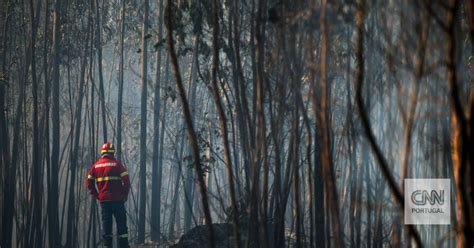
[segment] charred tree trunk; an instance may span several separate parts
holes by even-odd
[[[335,237],[335,247],[344,247],[343,238],[343,233],[340,224],[338,198],[333,166],[333,160],[331,155],[330,126],[328,115],[329,91],[329,83],[327,77],[327,62],[328,35],[326,18],[327,6],[327,0],[322,0],[320,22],[321,36],[321,57],[320,70],[321,76],[320,80],[321,86],[321,90],[319,118],[322,129],[322,163],[326,197],[329,201],[327,205],[331,213],[332,222],[332,227]]]
[[[2,7],[0,12],[1,18],[1,33],[0,68],[0,136],[4,138],[0,142],[0,150],[1,154],[0,159],[0,164],[2,175],[2,191],[1,205],[2,223],[0,227],[0,243],[5,245],[7,247],[11,246],[12,234],[13,207],[12,203],[14,202],[14,194],[9,187],[12,178],[9,178],[11,168],[9,147],[10,149],[9,133],[5,111],[6,98],[5,97],[6,87],[8,84],[8,79],[6,63],[7,51],[8,31],[10,18],[10,3],[6,2],[2,2],[0,6]]]
[[[144,17],[142,27],[142,35],[141,37],[142,41],[142,73],[141,110],[140,139],[140,172],[139,193],[140,191],[139,200],[139,210],[138,231],[137,244],[143,244],[145,240],[145,232],[146,210],[146,193],[147,189],[146,184],[146,162],[147,148],[146,144],[147,122],[147,77],[148,69],[147,71],[148,63],[148,45],[147,38],[148,30],[149,0],[145,0],[144,5]]]
[[[119,74],[119,80],[118,84],[119,84],[117,103],[117,129],[116,148],[117,146],[116,152],[116,156],[118,160],[122,160],[122,106],[124,78],[124,50],[125,28],[125,14],[126,0],[122,0],[121,11],[120,37],[119,46],[120,51]]]
[[[455,57],[456,52],[455,29],[455,23],[456,17],[459,13],[459,6],[460,4],[458,0],[450,0],[448,5],[446,30],[447,34],[446,53],[446,58],[447,76],[449,88],[449,93],[452,115],[452,123],[453,133],[452,137],[453,141],[453,157],[454,173],[456,196],[457,238],[457,247],[472,247],[474,243],[473,233],[474,225],[474,201],[472,198],[472,187],[473,179],[472,175],[474,168],[474,158],[472,158],[473,132],[474,119],[466,118],[461,101],[461,95],[457,77]],[[472,114],[474,101],[474,97],[472,93],[469,100],[470,108],[468,114]]]
[[[76,200],[75,194],[76,180],[76,176],[79,157],[79,145],[81,134],[82,112],[82,106],[84,95],[85,82],[85,78],[87,62],[87,42],[84,49],[82,63],[80,71],[79,88],[76,105],[75,115],[75,123],[72,132],[74,133],[74,137],[72,143],[72,152],[70,156],[70,179],[68,208],[67,237],[66,246],[71,247],[78,247],[77,232]],[[89,32],[87,32],[87,36],[86,40],[89,41]]]
[[[160,229],[161,200],[162,176],[160,172],[162,170],[161,165],[159,168],[159,154],[163,147],[158,145],[163,138],[160,134],[159,124],[160,122],[161,98],[161,81],[162,83],[161,72],[162,51],[159,47],[156,53],[156,57],[154,101],[154,108],[153,115],[154,119],[153,128],[154,132],[153,139],[152,182],[151,209],[151,223],[150,221],[151,237],[151,241],[159,241],[161,236]],[[162,34],[163,4],[163,0],[158,1],[159,6],[158,15],[158,28],[159,30],[157,42],[161,40],[163,35]]]
[[[208,228],[209,242],[209,247],[214,248],[215,247],[214,234],[212,224],[212,220],[209,205],[209,201],[204,176],[204,172],[202,168],[198,143],[197,137],[193,125],[192,118],[184,87],[182,82],[177,55],[175,50],[173,38],[172,8],[173,2],[170,0],[167,1],[166,16],[167,40],[172,64],[178,90],[179,97],[182,103],[185,121],[188,132],[189,139],[192,150],[193,150],[194,166],[197,176],[199,185],[201,198],[204,212],[206,224]]]
[[[33,221],[32,229],[30,235],[30,243],[34,245],[34,247],[42,247],[42,229],[41,225],[42,205],[42,182],[41,178],[42,168],[42,161],[40,161],[39,152],[39,136],[38,113],[38,83],[36,67],[36,41],[38,22],[41,1],[38,1],[36,9],[37,11],[35,18],[35,8],[33,0],[29,0],[30,18],[30,54],[31,58],[30,59],[32,87],[33,103],[32,124],[33,131],[32,164],[31,172],[32,178],[32,184],[33,218],[32,223]]]
[[[261,246],[260,237],[263,237],[263,247],[268,247],[268,238],[266,234],[266,220],[262,219],[259,215],[260,187],[260,169],[261,165],[266,163],[266,134],[264,106],[265,94],[265,76],[264,67],[265,59],[264,57],[265,53],[264,49],[265,39],[265,24],[262,20],[262,17],[266,11],[267,7],[267,0],[262,0],[258,2],[257,17],[255,21],[255,42],[256,40],[255,52],[256,78],[254,90],[255,102],[255,109],[254,114],[256,114],[256,137],[254,144],[256,144],[252,152],[252,172],[251,176],[252,180],[250,202],[250,207],[249,242],[249,246]]]
[[[356,97],[356,101],[365,135],[369,143],[384,177],[388,184],[391,192],[400,208],[403,208],[404,204],[404,200],[395,180],[392,175],[388,166],[388,163],[378,145],[377,145],[375,137],[372,131],[369,119],[365,109],[364,102],[362,96],[362,86],[364,79],[364,60],[363,53],[364,55],[363,44],[363,31],[365,19],[365,5],[364,0],[357,0],[356,27],[356,50],[357,70],[355,82]],[[409,231],[417,244],[420,248],[422,246],[421,239],[413,225],[408,226]]]
[[[219,61],[219,55],[218,38],[219,34],[218,13],[218,9],[217,0],[212,0],[213,32],[213,51],[212,55],[211,78],[211,85],[212,93],[219,118],[220,129],[223,140],[224,152],[224,162],[227,170],[232,210],[232,215],[233,227],[235,238],[235,244],[237,248],[241,248],[240,231],[240,227],[238,217],[238,208],[234,183],[234,174],[232,166],[232,162],[228,137],[227,120],[221,99],[219,93],[217,73]]]
[[[52,139],[51,162],[51,167],[50,176],[51,182],[48,183],[50,186],[48,194],[48,215],[50,239],[50,243],[51,247],[59,247],[61,242],[61,234],[59,231],[59,213],[58,209],[59,205],[59,191],[58,186],[60,145],[60,114],[59,110],[60,74],[60,61],[61,39],[62,35],[61,30],[61,26],[62,0],[56,0],[55,3],[53,17],[53,61],[52,84]]]
[[[97,62],[99,77],[99,92],[100,96],[99,96],[101,104],[102,120],[103,142],[107,142],[107,125],[106,114],[105,98],[103,74],[102,57],[102,40],[101,42],[102,37],[101,26],[102,24],[100,12],[99,1],[97,0],[93,0],[95,3],[94,8],[95,6],[96,18],[95,20],[96,24],[96,37],[95,37],[97,53]]]

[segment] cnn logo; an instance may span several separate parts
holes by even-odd
[[[431,193],[428,192],[428,190],[416,190],[412,193],[411,198],[411,200],[414,204],[419,205],[426,205],[427,201],[431,205],[435,205],[436,203],[440,205],[444,205],[444,190],[439,190],[439,192],[435,190],[431,190]]]

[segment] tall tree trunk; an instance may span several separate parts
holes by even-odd
[[[256,39],[255,52],[256,78],[254,91],[255,101],[255,109],[254,114],[256,114],[256,135],[253,149],[252,160],[252,172],[251,176],[252,180],[250,203],[250,219],[252,220],[249,225],[250,229],[249,241],[251,245],[259,246],[260,244],[261,231],[263,231],[264,237],[262,241],[265,248],[268,246],[268,239],[266,236],[266,220],[259,219],[259,209],[258,204],[260,200],[260,170],[261,164],[265,162],[266,157],[265,124],[264,102],[265,98],[265,77],[264,66],[265,60],[264,56],[265,32],[265,24],[261,18],[267,10],[267,0],[262,0],[258,2],[257,17],[255,21],[255,41]]]
[[[154,108],[153,115],[154,119],[153,128],[154,135],[153,136],[153,146],[152,169],[152,181],[151,210],[151,220],[150,224],[151,234],[151,241],[160,241],[160,224],[161,196],[162,180],[160,171],[163,169],[159,167],[159,150],[164,148],[159,146],[159,142],[164,138],[160,134],[159,124],[160,122],[161,98],[161,80],[162,82],[161,73],[162,49],[158,47],[156,54],[155,80],[154,101]],[[163,29],[162,25],[163,15],[163,0],[158,0],[157,3],[159,7],[158,14],[158,26],[159,30],[157,40],[158,43],[162,38]]]
[[[6,198],[8,192],[6,191],[9,180],[7,176],[9,175],[10,159],[9,149],[10,145],[9,138],[9,134],[5,112],[6,111],[0,111],[0,136],[4,138],[0,142],[0,166],[2,174],[0,184],[2,187],[1,208],[2,223],[0,226],[0,243],[7,245],[11,245],[11,230],[5,229],[11,224],[6,220],[9,218],[14,218],[4,215],[6,206],[9,204]],[[0,110],[5,109],[5,87],[8,83],[6,67],[7,48],[6,48],[8,39],[7,39],[10,16],[9,12],[10,10],[10,3],[3,0],[0,4],[0,27],[1,36],[0,43],[1,41],[0,60]]]
[[[314,135],[314,168],[312,176],[314,180],[314,197],[315,205],[314,203],[315,220],[314,218],[315,226],[315,247],[326,247],[326,218],[324,208],[325,210],[325,198],[324,196],[325,188],[323,176],[322,155],[322,127],[320,121],[316,121],[316,129]],[[316,100],[320,98],[322,93],[317,89],[316,82],[316,73],[313,68],[311,75],[312,86],[311,93],[311,97],[314,114],[316,117],[321,110],[320,101]],[[311,63],[317,63],[316,58],[314,58],[314,52],[311,52],[310,59]],[[314,50],[314,46],[311,44],[312,50]]]
[[[184,192],[184,202],[183,206],[184,210],[184,231],[187,232],[191,227],[191,220],[193,216],[194,208],[195,177],[194,177],[192,169],[186,169],[186,174],[183,180]],[[192,47],[193,47],[191,59],[191,66],[189,67],[189,71],[188,90],[187,94],[189,97],[190,110],[192,115],[192,122],[194,123],[196,96],[196,87],[197,89],[196,80],[196,74],[198,63],[198,53],[199,35],[195,30],[192,40],[193,40]],[[192,153],[192,149],[188,144],[186,147],[186,153],[187,155]]]
[[[35,18],[35,7],[33,0],[29,0],[30,18],[30,52],[32,88],[33,102],[33,111],[32,115],[33,125],[32,169],[32,174],[33,214],[33,220],[32,231],[30,234],[30,242],[36,247],[41,247],[42,245],[41,225],[42,203],[42,182],[41,178],[42,168],[42,163],[39,157],[39,144],[38,105],[38,84],[36,68],[36,39],[39,13],[37,13]],[[41,1],[38,1],[38,6],[36,10],[40,11],[41,7],[40,6]]]
[[[253,137],[253,133],[251,130],[251,122],[250,111],[248,106],[247,95],[247,89],[242,66],[240,54],[240,35],[241,31],[240,24],[240,15],[239,11],[235,11],[234,19],[233,21],[234,25],[233,32],[234,36],[233,43],[233,53],[235,57],[236,71],[236,76],[238,77],[238,81],[236,81],[238,90],[239,94],[238,95],[240,99],[242,106],[242,112],[240,120],[241,124],[238,126],[242,126],[241,134],[241,138],[244,167],[244,171],[246,175],[245,184],[246,190],[250,190],[250,165],[251,157],[250,152],[251,142],[249,137]],[[240,0],[235,0],[235,9],[239,9]],[[240,105],[236,107],[239,108]]]
[[[232,215],[233,227],[235,238],[235,244],[237,248],[241,248],[240,227],[238,219],[239,213],[236,197],[236,194],[234,184],[234,174],[232,166],[232,162],[228,137],[227,120],[219,92],[217,73],[219,61],[219,53],[218,41],[219,37],[218,10],[217,0],[212,0],[213,32],[213,50],[212,55],[211,78],[211,85],[212,93],[219,118],[220,130],[223,141],[224,151],[224,162],[226,167],[232,207]]]
[[[119,44],[120,50],[119,73],[119,84],[117,104],[117,129],[116,148],[117,146],[116,152],[116,156],[118,160],[122,160],[122,109],[123,95],[124,73],[124,50],[125,28],[125,14],[126,0],[122,0],[121,11],[120,39]]]
[[[72,131],[74,134],[72,143],[72,151],[70,155],[70,174],[69,199],[68,205],[67,238],[66,242],[66,246],[71,247],[78,247],[77,236],[77,227],[76,204],[75,190],[76,182],[76,176],[79,157],[79,144],[81,131],[82,115],[82,106],[84,95],[85,82],[85,78],[87,62],[87,42],[84,48],[81,68],[80,71],[79,86],[79,90],[77,98],[75,114],[75,123]],[[86,41],[90,40],[89,39],[89,32],[87,32],[87,36]]]
[[[299,121],[300,117],[299,112],[299,106],[297,106],[294,115],[292,132],[294,135],[294,139],[293,146],[289,148],[293,150],[293,154],[294,176],[293,183],[294,187],[293,188],[294,210],[296,222],[296,247],[298,248],[302,247],[302,222],[301,209],[300,196],[301,192],[300,192],[299,157],[300,135],[299,131],[300,127]],[[295,102],[297,102],[299,88],[298,86],[293,90],[297,91],[294,93],[295,97]]]
[[[459,1],[455,0],[450,0],[448,5],[446,30],[447,32],[446,55],[447,78],[448,80],[450,101],[452,114],[452,123],[453,133],[452,138],[453,142],[453,157],[454,173],[456,196],[457,238],[457,247],[472,247],[474,243],[473,233],[474,225],[474,200],[470,197],[473,193],[468,190],[473,185],[468,185],[474,181],[472,174],[474,169],[474,158],[472,158],[472,148],[473,132],[472,128],[473,124],[469,125],[469,120],[465,115],[461,101],[461,95],[456,72],[456,64],[455,56],[456,50],[455,31],[456,17],[459,13]],[[471,109],[474,101],[474,95],[471,93],[469,102]],[[474,119],[471,115],[471,123]]]
[[[49,47],[48,40],[49,36],[44,35],[43,50],[42,54],[43,58],[44,89],[43,98],[43,104],[42,115],[39,130],[40,128],[39,139],[40,150],[39,153],[40,161],[46,161],[47,170],[46,183],[51,181],[49,173],[51,164],[50,159],[50,155],[49,120],[49,109],[50,83],[48,75],[48,53]],[[54,247],[56,240],[59,235],[52,232],[48,232],[48,242],[50,247]],[[46,34],[49,27],[49,16],[45,14],[44,19],[44,34]],[[47,196],[47,207],[46,212],[48,218],[50,211],[49,206],[49,194]],[[48,0],[46,0],[45,11],[46,11],[50,8]],[[52,230],[51,224],[48,219],[48,230]],[[49,193],[50,186],[49,184],[47,188]]]
[[[7,54],[7,38],[9,25],[10,7],[11,9],[10,3],[7,2],[4,14],[8,18],[3,22],[2,39],[1,70],[0,81],[0,102],[2,109],[0,116],[2,136],[6,138],[6,142],[2,140],[3,148],[2,155],[4,169],[2,170],[4,181],[3,189],[2,216],[2,224],[1,241],[3,246],[8,247],[12,246],[13,223],[14,213],[14,208],[16,185],[16,180],[18,153],[18,146],[21,104],[23,95],[22,92],[23,92],[22,88],[24,84],[20,81],[20,93],[14,119],[13,133],[12,152],[10,161],[9,144],[9,135],[5,113],[4,108],[5,110],[5,86],[7,86],[8,78],[6,62]]]
[[[6,111],[0,111],[0,136],[5,138],[0,141],[0,153],[1,151],[0,163],[2,175],[2,182],[2,198],[0,199],[2,202],[1,210],[2,218],[2,223],[0,226],[0,243],[5,244],[5,246],[11,245],[12,234],[11,227],[13,216],[5,211],[11,203],[7,196],[11,197],[11,193],[7,190],[8,189],[10,179],[8,177],[10,173],[10,154],[9,149],[10,145],[9,138],[9,134],[5,112]],[[6,59],[7,51],[6,47],[9,22],[9,16],[10,4],[2,2],[1,20],[2,36],[1,42],[2,46],[0,57],[0,110],[5,109],[5,87],[7,83]]]
[[[61,15],[62,11],[61,0],[56,0],[55,3],[53,17],[53,61],[52,84],[52,139],[51,162],[51,182],[49,182],[50,187],[48,194],[49,201],[48,208],[49,212],[48,214],[49,222],[50,242],[51,247],[59,247],[61,242],[61,234],[59,231],[59,216],[58,209],[59,195],[58,184],[59,170],[60,136],[60,115],[59,111],[60,73],[60,61],[61,39],[62,35],[61,30]]]
[[[163,109],[161,117],[161,128],[160,138],[161,136],[159,147],[160,147],[159,151],[158,160],[158,178],[162,178],[163,176],[163,158],[164,148],[165,132],[166,122],[167,104],[167,100],[165,97],[163,105]],[[170,73],[169,56],[165,56],[167,57],[165,64],[166,64],[165,74],[165,78],[163,87],[167,88],[166,87],[169,81]],[[161,213],[161,204],[158,204],[156,211],[160,213]],[[160,196],[157,198],[161,200],[161,191],[159,191],[160,195]],[[161,221],[162,223],[161,218],[158,223],[162,226]]]
[[[204,172],[201,165],[199,148],[196,134],[194,130],[191,114],[181,77],[178,61],[174,45],[173,37],[172,8],[173,1],[169,0],[167,2],[166,16],[167,40],[172,64],[178,90],[178,93],[182,103],[185,121],[188,133],[190,144],[193,151],[194,162],[194,166],[198,179],[202,203],[205,217],[205,221],[208,228],[209,242],[209,247],[214,248],[215,246],[214,235],[207,191],[204,176]]]
[[[363,31],[365,19],[365,0],[357,0],[356,25],[356,55],[357,67],[355,83],[356,97],[356,101],[365,135],[369,143],[384,177],[399,207],[403,209],[404,200],[395,180],[392,175],[388,166],[388,163],[379,147],[378,146],[374,135],[372,131],[368,116],[364,104],[362,96],[362,86],[364,79],[364,71],[365,67],[363,53],[364,55],[363,44]],[[421,239],[413,225],[409,225],[408,229],[418,246],[422,246]]]
[[[176,239],[175,230],[176,216],[179,209],[179,202],[180,204],[179,197],[179,188],[181,180],[183,177],[182,173],[183,165],[184,135],[180,133],[184,125],[184,121],[179,123],[179,130],[180,130],[178,135],[176,135],[175,143],[179,148],[175,149],[174,153],[175,157],[178,162],[176,167],[174,187],[173,190],[173,198],[172,198],[169,222],[168,239]],[[170,174],[172,173],[170,169]],[[178,217],[178,222],[180,221]]]
[[[405,192],[404,183],[405,178],[409,178],[415,175],[410,175],[410,172],[413,173],[410,169],[414,167],[412,165],[409,169],[410,152],[412,149],[412,144],[413,130],[415,127],[415,116],[417,109],[418,102],[419,88],[423,75],[425,55],[425,51],[426,47],[429,29],[429,17],[420,10],[420,16],[417,15],[417,25],[420,29],[415,55],[413,63],[415,67],[414,78],[414,85],[409,99],[407,115],[402,119],[406,120],[405,125],[404,136],[403,152],[401,164],[401,175],[400,182],[402,195]],[[402,214],[399,212],[398,218],[402,219]],[[411,235],[408,231],[407,235]],[[396,224],[400,226],[400,223]],[[411,237],[407,237],[408,240]]]
[[[143,244],[145,240],[145,231],[146,209],[146,193],[147,189],[146,184],[146,160],[147,148],[146,144],[147,124],[147,77],[148,69],[147,71],[148,63],[148,47],[147,36],[148,30],[149,0],[144,0],[144,17],[142,25],[142,37],[141,35],[142,43],[142,73],[141,110],[140,139],[140,184],[139,192],[140,190],[139,201],[139,212],[138,231],[137,244]]]
[[[101,104],[102,120],[103,142],[107,142],[107,126],[106,115],[105,98],[103,74],[102,57],[102,35],[101,28],[102,22],[100,13],[99,0],[93,0],[94,5],[96,14],[96,40],[97,58],[97,62],[99,77],[99,92],[100,96],[99,96]]]
[[[319,119],[321,123],[322,131],[322,160],[323,174],[325,186],[325,192],[329,201],[327,206],[329,207],[331,214],[333,228],[335,239],[335,247],[344,247],[343,239],[343,235],[340,224],[339,209],[336,184],[331,153],[330,128],[330,121],[328,117],[329,89],[329,83],[327,77],[327,62],[328,35],[326,18],[327,6],[327,0],[322,1],[320,20],[321,40],[321,61],[320,65],[321,76],[320,80],[321,86],[321,91],[320,104],[321,108],[319,112]]]

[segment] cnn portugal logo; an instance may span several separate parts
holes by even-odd
[[[450,205],[451,201],[450,194],[451,179],[405,179],[405,191],[404,218],[405,224],[426,225],[445,225],[450,224]]]

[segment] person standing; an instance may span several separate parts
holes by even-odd
[[[112,247],[112,217],[115,218],[117,229],[118,243],[120,248],[129,248],[128,239],[127,216],[124,202],[127,200],[130,189],[130,181],[128,173],[125,167],[115,157],[115,149],[113,144],[109,143],[104,143],[101,149],[101,159],[96,162],[90,169],[86,180],[88,189],[95,199],[100,202],[101,210],[101,216],[103,228],[103,243],[105,247]]]

